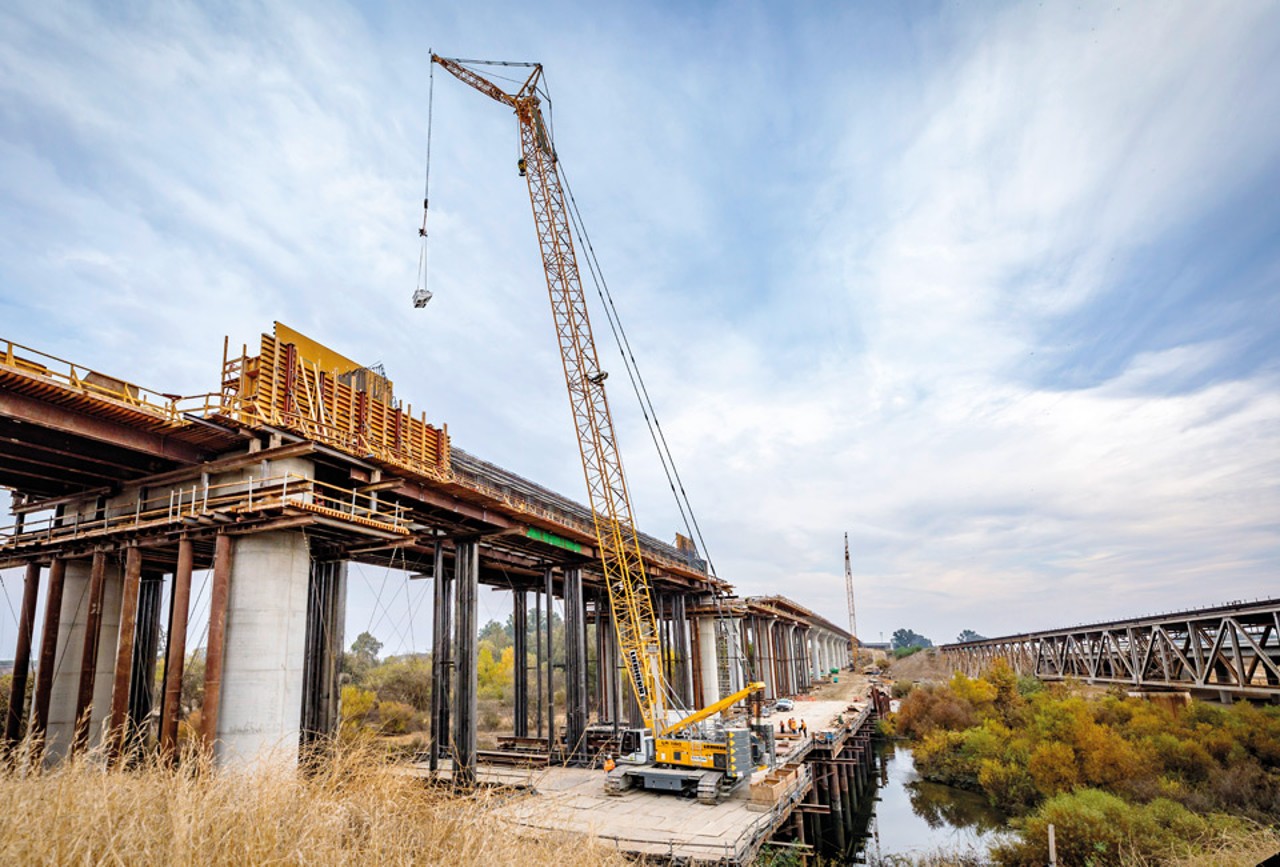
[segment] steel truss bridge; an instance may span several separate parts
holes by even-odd
[[[1033,675],[1046,681],[1073,678],[1092,683],[1121,684],[1140,689],[1175,689],[1214,693],[1220,698],[1243,697],[1280,699],[1280,599],[1239,602],[1209,608],[947,645],[939,649],[956,669],[974,677],[998,658],[1004,658],[1020,675]]]

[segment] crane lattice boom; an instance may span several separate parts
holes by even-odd
[[[858,641],[857,634],[855,601],[848,536],[847,531],[844,535],[844,546],[845,576],[849,619],[851,636],[851,649],[853,656],[853,663],[857,665]]]
[[[521,139],[521,170],[526,177],[572,412],[618,644],[647,727],[660,737],[672,728],[667,718],[667,693],[662,671],[656,619],[612,420],[581,281],[555,151],[543,117],[538,91],[543,67],[533,63],[531,75],[514,95],[454,60],[432,54],[432,59],[460,80],[515,111]]]

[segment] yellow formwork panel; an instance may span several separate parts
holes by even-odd
[[[449,447],[447,430],[430,425],[388,401],[390,383],[380,377],[372,390],[368,378],[352,377],[354,363],[276,322],[275,334],[262,334],[259,355],[255,358],[228,359],[224,373],[223,410],[238,417],[245,424],[259,423],[276,426],[361,457],[369,456],[436,478],[449,472]],[[280,337],[281,333],[305,341],[303,348]],[[308,351],[323,358],[308,357]]]

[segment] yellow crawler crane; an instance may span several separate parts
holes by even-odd
[[[539,91],[543,72],[541,64],[499,63],[444,58],[432,53],[431,60],[471,87],[514,110],[522,143],[518,169],[527,182],[603,570],[619,649],[644,721],[644,728],[624,733],[623,763],[608,774],[605,790],[617,793],[638,783],[645,788],[697,794],[700,801],[715,803],[748,777],[759,764],[765,749],[749,727],[724,727],[711,718],[764,688],[758,682],[700,711],[689,713],[674,702],[663,675],[657,623],[604,384],[607,375],[600,367],[575,252],[570,222],[552,138],[543,116]],[[530,68],[531,72],[516,93],[510,93],[464,64]]]

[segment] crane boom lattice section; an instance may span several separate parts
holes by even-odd
[[[521,138],[521,168],[526,178],[563,367],[618,644],[647,727],[660,736],[670,729],[656,618],[640,549],[627,487],[581,280],[556,155],[536,92],[542,69],[538,65],[515,96],[454,61],[433,56],[434,60],[471,87],[515,109]]]

